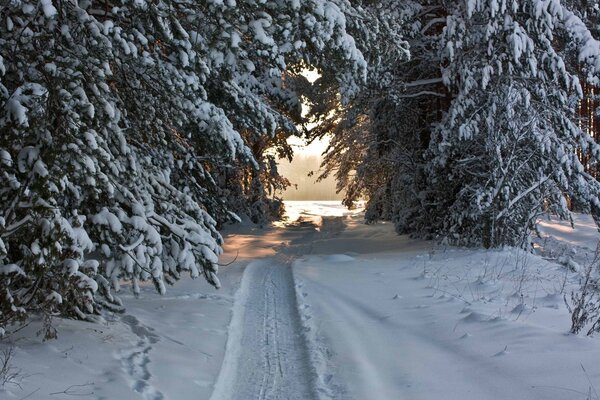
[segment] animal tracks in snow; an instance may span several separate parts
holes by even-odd
[[[149,369],[150,359],[149,354],[152,350],[152,346],[158,342],[159,337],[153,333],[153,329],[142,325],[137,318],[131,315],[125,315],[120,319],[131,328],[131,330],[139,339],[133,348],[121,350],[117,355],[120,360],[122,368],[131,379],[131,388],[136,392],[140,393],[144,400],[164,400],[164,396],[159,390],[152,386],[151,381],[152,376]]]

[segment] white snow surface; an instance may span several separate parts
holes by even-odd
[[[395,234],[391,224],[363,225],[360,211],[347,212],[335,202],[287,202],[289,220],[265,230],[246,225],[231,226],[224,233],[227,244],[220,263],[235,262],[220,269],[221,289],[217,292],[201,280],[186,279],[167,289],[166,296],[155,295],[153,287],[143,287],[138,298],[123,292],[126,314],[109,315],[102,324],[56,319],[59,339],[44,342],[34,334],[41,326],[38,320],[0,342],[0,350],[13,345],[12,367],[17,376],[0,388],[0,399],[69,399],[73,398],[106,399],[242,400],[265,399],[409,399],[413,400],[488,399],[597,399],[596,388],[600,389],[599,339],[568,334],[570,319],[562,298],[577,285],[578,274],[558,259],[566,254],[583,264],[600,237],[591,217],[575,214],[575,230],[561,222],[546,220],[539,222],[543,237],[537,240],[540,256],[513,249],[491,251],[445,247]]]
[[[543,237],[552,237],[563,242],[576,246],[585,247],[589,249],[595,250],[600,238],[600,234],[591,215],[585,214],[573,213],[572,215],[574,226],[571,226],[570,221],[561,221],[551,217],[547,217],[539,221],[538,225]]]

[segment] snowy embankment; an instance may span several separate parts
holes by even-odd
[[[257,257],[249,242],[237,241],[241,255],[234,264],[223,269],[220,274],[222,289],[217,291],[202,279],[185,278],[172,287],[168,287],[166,296],[159,296],[150,284],[141,287],[141,295],[136,299],[127,286],[122,288],[121,297],[126,307],[126,313],[108,316],[105,323],[96,324],[55,318],[54,323],[58,331],[58,339],[44,342],[36,333],[41,327],[40,321],[33,321],[29,326],[0,342],[0,351],[12,347],[11,372],[16,374],[11,381],[4,384],[0,381],[0,399],[56,400],[77,398],[114,400],[133,399],[156,400],[161,399],[188,400],[209,399],[224,356],[235,295],[240,283],[244,266],[250,261],[242,256]],[[236,257],[237,249],[228,247],[220,262],[227,263]]]
[[[139,299],[127,294],[122,296],[127,308],[126,314],[114,316],[101,324],[55,319],[54,323],[58,331],[58,339],[45,342],[35,334],[40,328],[40,321],[34,321],[31,325],[0,343],[0,347],[15,346],[11,364],[17,376],[0,389],[0,399],[20,399],[28,395],[27,399],[60,399],[75,398],[104,399],[200,399],[209,397],[223,355],[233,300],[233,288],[237,286],[240,274],[231,273],[222,275],[225,290],[218,292],[200,280],[180,282],[163,297],[156,295],[153,287],[143,287]]]
[[[590,217],[577,216],[575,232],[563,223],[544,221],[539,224],[545,237],[537,241],[544,258],[512,249],[493,251],[446,248],[396,235],[390,224],[362,225],[360,213],[348,213],[333,203],[290,202],[288,225],[264,230],[241,226],[227,234],[227,248],[222,263],[238,258],[219,273],[224,288],[217,292],[200,280],[185,280],[170,288],[165,297],[156,296],[148,286],[139,298],[123,294],[128,313],[111,317],[104,325],[56,319],[60,339],[43,343],[34,333],[40,326],[37,321],[0,344],[4,349],[11,343],[15,349],[11,364],[18,376],[0,389],[0,399],[58,399],[78,397],[101,399],[242,399],[445,399],[597,399],[593,386],[600,388],[599,339],[566,334],[571,322],[562,297],[576,287],[578,276],[572,265],[583,265],[599,237]]]

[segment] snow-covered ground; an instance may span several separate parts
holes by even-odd
[[[349,212],[331,202],[289,202],[289,221],[265,230],[242,225],[229,229],[223,263],[236,260],[220,272],[223,289],[216,291],[200,280],[179,282],[162,298],[146,286],[138,299],[123,293],[128,312],[110,317],[104,325],[56,319],[59,340],[44,342],[34,334],[40,327],[38,320],[1,343],[0,347],[15,346],[11,364],[17,375],[0,389],[0,399],[171,399],[175,400],[330,399],[598,399],[595,387],[600,390],[600,339],[567,334],[571,322],[562,297],[577,286],[577,268],[588,260],[600,236],[589,216],[576,215],[576,229],[555,221],[540,222],[543,238],[536,241],[544,258],[512,249],[491,251],[442,247],[396,235],[390,224],[362,225],[360,212]]]

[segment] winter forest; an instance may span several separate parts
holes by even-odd
[[[0,399],[208,399],[215,400],[372,399],[600,399],[600,230],[600,2],[583,0],[0,0]],[[305,150],[313,143],[326,143],[316,154]]]

